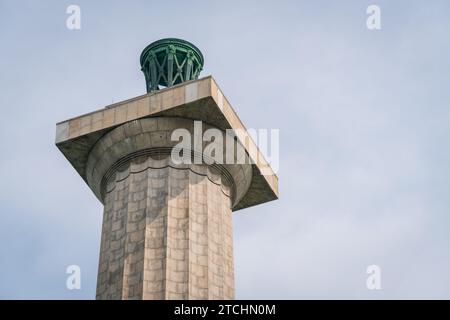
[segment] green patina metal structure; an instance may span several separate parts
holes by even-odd
[[[167,38],[156,41],[147,46],[143,51],[140,58],[141,69],[145,76],[147,93],[159,90],[160,86],[169,87],[187,81],[197,79],[203,67],[204,59],[200,50],[192,44],[184,40],[172,38]]]

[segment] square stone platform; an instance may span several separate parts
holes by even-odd
[[[107,132],[129,121],[149,117],[179,117],[203,121],[223,130],[230,129],[247,130],[213,78],[209,76],[201,79],[187,82],[144,95],[110,105],[102,109],[74,118],[58,123],[56,127],[56,145],[84,180],[86,181],[86,166],[89,152],[96,142]],[[257,160],[252,157],[253,163],[253,177],[248,191],[238,204],[234,207],[234,211],[270,201],[278,199],[278,178],[262,155],[252,139],[245,131],[245,139],[252,149],[256,150]],[[241,141],[248,150],[246,143]],[[264,168],[264,175],[260,174]]]

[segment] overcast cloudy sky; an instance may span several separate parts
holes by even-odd
[[[280,200],[237,212],[234,216],[236,298],[300,299],[305,298],[450,298],[450,36],[450,1],[363,1],[49,1],[0,1],[0,298],[25,298],[94,299],[103,207],[54,145],[55,123],[144,93],[145,85],[139,66],[139,54],[148,43],[164,37],[179,37],[192,42],[201,49],[205,57],[203,76],[213,75],[248,128],[280,128]],[[80,265],[82,273],[82,289],[69,291],[66,287],[66,267],[72,264]],[[372,3],[381,7],[381,31],[371,31],[366,28],[366,7]],[[366,286],[366,267],[375,264],[382,269],[382,290],[368,290]],[[68,30],[66,9],[71,3],[81,7],[81,30]]]

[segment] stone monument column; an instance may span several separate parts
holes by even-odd
[[[104,206],[96,296],[97,299],[234,299],[234,284],[232,212],[273,200],[278,199],[278,179],[247,132],[241,121],[212,77],[197,79],[203,66],[203,56],[195,46],[186,41],[178,39],[162,39],[151,44],[143,50],[140,61],[146,82],[147,94],[114,104],[93,112],[58,123],[56,129],[56,145]],[[222,142],[222,149],[215,149],[214,155],[223,153],[222,162],[205,151],[218,142]],[[225,140],[205,139],[207,132],[219,133]],[[233,145],[224,144],[230,130],[242,133],[232,137]],[[191,143],[180,148],[180,130]],[[236,152],[239,145],[242,152]]]
[[[87,172],[90,185],[99,190],[105,204],[104,210],[97,292],[97,299],[234,299],[233,247],[231,206],[233,201],[243,196],[242,188],[235,188],[236,182],[245,185],[244,177],[251,181],[251,166],[243,164],[227,168],[220,164],[206,164],[193,158],[190,164],[177,164],[172,161],[171,150],[177,142],[171,140],[172,132],[181,128],[189,131],[194,140],[193,121],[179,118],[148,118],[130,122],[116,128],[105,135],[95,144],[88,158]],[[203,125],[204,131],[212,127]]]

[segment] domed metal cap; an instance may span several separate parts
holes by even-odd
[[[197,79],[203,67],[204,60],[201,51],[194,45],[184,40],[172,38],[167,38],[156,41],[147,46],[143,51],[140,58],[141,69],[145,76],[147,92],[159,90],[160,86],[169,87],[187,81]]]

